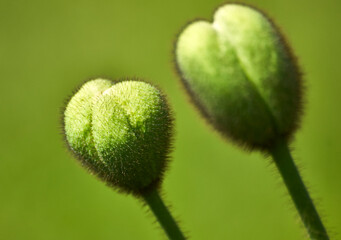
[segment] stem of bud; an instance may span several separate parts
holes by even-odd
[[[326,229],[325,229],[307,189],[304,184],[301,178],[298,170],[290,153],[287,143],[283,140],[279,140],[270,151],[274,161],[285,183],[295,205],[306,228],[312,240],[329,240]]]
[[[149,206],[152,211],[160,224],[166,233],[169,239],[174,240],[184,240],[186,239],[184,235],[181,231],[178,225],[172,216],[161,198],[157,189],[153,189],[153,190],[146,192],[148,193],[143,193],[142,196],[145,201]]]

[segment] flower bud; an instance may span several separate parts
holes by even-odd
[[[115,83],[108,80],[98,79],[86,82],[70,100],[65,109],[64,116],[64,128],[66,140],[70,148],[86,168],[110,185],[122,191],[138,194],[151,187],[158,186],[166,166],[172,135],[172,119],[168,105],[162,93],[152,85],[141,81],[124,81]]]
[[[175,54],[177,67],[183,82],[194,103],[213,126],[220,132],[240,144],[249,148],[257,148],[262,149],[267,148],[279,137],[290,138],[297,125],[301,110],[301,76],[294,57],[280,32],[268,18],[261,12],[249,6],[237,4],[226,4],[218,9],[215,14],[213,24],[203,20],[192,22],[181,32],[177,40]]]

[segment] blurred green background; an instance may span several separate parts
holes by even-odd
[[[164,239],[163,233],[151,215],[134,197],[118,194],[84,171],[65,149],[60,132],[60,110],[66,97],[84,80],[99,77],[113,79],[125,77],[140,77],[159,85],[168,95],[176,116],[176,139],[174,144],[173,161],[164,183],[165,198],[182,224],[182,228],[194,239],[232,239],[293,240],[304,239],[306,235],[284,186],[273,165],[259,153],[246,153],[224,140],[206,124],[190,104],[173,70],[172,49],[175,37],[181,27],[188,21],[197,17],[210,19],[215,8],[223,2],[195,0],[153,1],[66,0],[52,1],[0,0],[0,73],[1,79],[0,116],[0,239],[52,239]],[[341,239],[341,158],[341,116],[340,109],[341,69],[339,61],[341,54],[340,1],[332,0],[277,0],[246,1],[268,12],[286,34],[299,59],[305,75],[307,89],[305,115],[292,147],[293,153],[333,239]]]

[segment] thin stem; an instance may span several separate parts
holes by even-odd
[[[179,227],[162,200],[157,190],[155,189],[151,191],[150,191],[145,194],[143,194],[143,197],[146,203],[147,203],[159,222],[162,227],[166,233],[169,239],[174,240],[185,240],[185,238]]]
[[[306,228],[309,234],[311,239],[316,240],[329,240],[326,230],[319,216],[312,200],[301,178],[298,170],[294,162],[287,144],[285,140],[279,140],[270,151],[274,161],[285,183],[295,205]]]

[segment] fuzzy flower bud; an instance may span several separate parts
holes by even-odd
[[[131,81],[113,82],[108,80],[99,79],[86,82],[69,101],[64,111],[64,128],[66,140],[70,148],[86,168],[110,185],[122,191],[137,194],[149,188],[159,184],[166,166],[172,135],[172,118],[166,101],[161,91],[149,84],[141,81]]]
[[[202,20],[190,23],[180,34],[177,41],[175,50],[177,67],[185,86],[199,110],[218,131],[240,144],[249,148],[257,148],[261,149],[268,148],[277,137],[290,138],[297,126],[301,110],[301,76],[296,61],[278,29],[274,25],[263,13],[249,6],[237,4],[226,4],[218,9],[215,13],[213,23]]]

